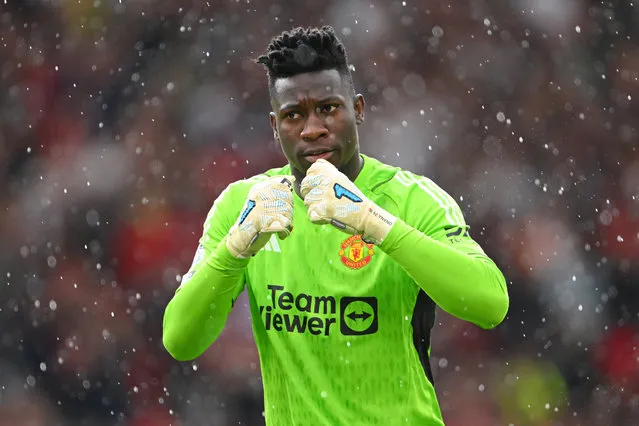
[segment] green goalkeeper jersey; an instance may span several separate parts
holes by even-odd
[[[270,170],[261,175],[231,184],[216,200],[206,220],[196,259],[165,313],[165,346],[181,353],[177,358],[189,359],[198,356],[219,335],[232,303],[246,286],[249,296],[255,340],[259,352],[264,388],[265,416],[267,425],[442,425],[443,421],[437,401],[429,362],[430,332],[434,323],[436,305],[459,317],[489,329],[503,320],[507,307],[505,280],[495,265],[471,238],[459,207],[449,195],[430,180],[362,155],[365,164],[354,183],[371,200],[399,219],[380,247],[365,243],[359,236],[348,235],[329,225],[317,225],[310,222],[302,199],[295,193],[293,231],[285,241],[273,236],[262,250],[249,260],[231,258],[222,241],[239,215],[251,186],[269,176],[290,174],[289,166]],[[188,321],[203,321],[193,330],[193,324]],[[190,336],[180,337],[180,330]]]

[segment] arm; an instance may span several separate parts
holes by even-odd
[[[445,243],[429,236],[398,219],[381,245],[381,249],[398,263],[415,281],[437,305],[447,312],[461,319],[472,322],[485,329],[491,328],[499,324],[504,318],[508,309],[509,301],[504,277],[498,268],[483,252],[479,246],[469,237],[460,236],[458,244]],[[441,234],[446,238],[443,228]],[[462,227],[460,235],[465,233]]]
[[[484,253],[480,246],[468,236],[468,229],[458,205],[448,194],[427,178],[400,171],[376,199],[384,197],[397,208],[402,218],[397,218],[363,194],[346,176],[325,160],[318,160],[309,169],[301,185],[301,191],[311,222],[319,224],[329,223],[348,234],[361,234],[363,240],[377,245],[390,256],[406,271],[434,302],[451,314],[485,328],[492,328],[502,321],[508,308],[508,297],[504,278],[496,266]]]
[[[178,360],[194,359],[207,349],[220,334],[233,303],[244,284],[243,275],[250,258],[264,246],[273,233],[284,239],[291,233],[293,216],[292,176],[278,176],[256,178],[262,182],[247,180],[239,186],[231,185],[232,191],[225,191],[214,204],[205,224],[205,231],[191,269],[165,311],[163,335],[163,342],[169,353]],[[234,217],[235,222],[231,227],[229,217]]]
[[[188,281],[180,287],[166,308],[163,323],[163,343],[168,352],[177,360],[184,361],[193,359],[201,355],[217,338],[221,332],[231,309],[233,302],[243,285],[243,273],[249,259],[237,259],[233,257],[223,242],[216,246],[206,258],[198,264],[196,269]]]
[[[224,241],[232,222],[228,218],[235,215],[241,206],[234,209],[234,202],[242,196],[237,197],[231,194],[230,187],[218,197],[207,217],[202,238],[190,270],[184,277],[180,286],[166,308],[163,320],[163,343],[168,352],[176,359],[182,361],[193,359],[202,354],[215,340],[221,332],[231,309],[233,301],[243,288],[243,272],[248,260],[234,258],[229,252]]]

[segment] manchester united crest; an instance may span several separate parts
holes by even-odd
[[[353,235],[344,240],[340,246],[339,255],[343,264],[352,269],[360,269],[369,263],[374,253],[374,244],[370,244],[366,243],[361,239],[361,235]]]

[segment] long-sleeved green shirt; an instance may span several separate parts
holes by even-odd
[[[264,387],[266,421],[268,425],[443,425],[433,385],[429,361],[431,329],[434,323],[436,305],[451,314],[485,328],[494,327],[502,321],[508,309],[508,296],[503,275],[472,238],[457,203],[443,190],[428,179],[363,156],[364,166],[354,183],[366,196],[399,218],[380,247],[367,244],[358,236],[350,236],[328,225],[315,225],[309,221],[303,201],[295,194],[293,233],[284,241],[273,237],[255,257],[241,260],[231,257],[223,241],[229,229],[239,215],[250,187],[267,176],[291,174],[288,166],[230,185],[215,202],[208,216],[193,265],[165,311],[163,343],[171,355],[180,360],[195,359],[218,337],[236,296],[246,287],[250,300],[254,334],[260,358]]]

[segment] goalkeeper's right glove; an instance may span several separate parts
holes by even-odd
[[[275,176],[267,179],[254,185],[249,191],[245,205],[236,222],[231,228],[226,238],[226,246],[231,254],[237,258],[248,258],[255,255],[268,241],[273,233],[277,233],[280,239],[284,239],[291,233],[293,226],[293,183],[295,178],[291,176]]]

